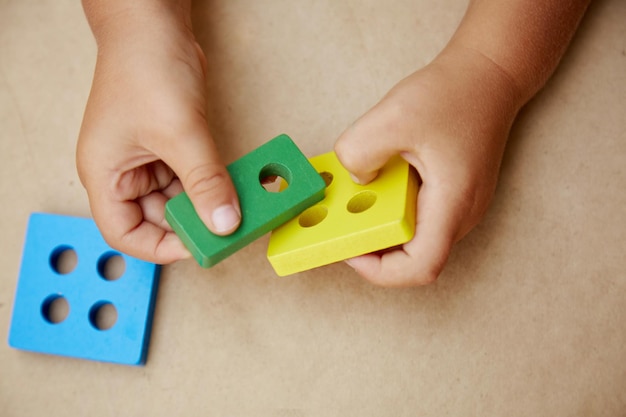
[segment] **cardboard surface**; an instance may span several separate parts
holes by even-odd
[[[0,1],[0,177],[2,239],[0,243],[0,416],[251,415],[259,416],[434,415],[527,415],[614,416],[626,414],[626,147],[626,3],[622,0],[595,0],[559,70],[542,93],[524,109],[513,129],[495,199],[482,224],[456,247],[443,275],[435,285],[407,290],[388,290],[370,286],[342,263],[278,280],[265,257],[266,236],[208,271],[189,260],[163,268],[147,365],[142,369],[22,352],[9,348],[6,341],[28,215],[35,211],[87,216],[90,210],[74,166],[74,147],[90,85],[96,50],[79,2],[66,0],[52,2]],[[281,1],[262,2],[200,1],[194,7],[196,33],[209,58],[210,125],[225,162],[229,163],[280,133],[289,133],[308,157],[330,151],[337,136],[400,79],[428,62],[445,44],[462,16],[466,1]]]

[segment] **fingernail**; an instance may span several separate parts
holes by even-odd
[[[357,184],[360,185],[367,185],[377,177],[377,172],[373,172],[366,174],[362,174],[360,178],[351,173],[350,174],[351,179]]]
[[[223,205],[218,207],[213,211],[212,216],[212,221],[215,228],[216,232],[221,233],[226,233],[235,230],[241,219],[240,215],[235,208],[231,205]]]
[[[350,173],[350,176],[353,182],[357,184],[362,185],[362,183],[359,179],[359,178],[354,175],[355,174]]]
[[[345,263],[353,269],[357,270],[356,269],[354,265],[353,266],[352,258],[344,260],[344,264]]]

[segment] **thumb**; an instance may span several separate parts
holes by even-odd
[[[402,151],[398,142],[398,136],[393,134],[393,129],[388,129],[389,122],[381,118],[380,113],[373,109],[358,120],[343,133],[336,142],[334,150],[340,162],[350,173],[352,178],[356,183],[364,185],[375,179],[379,171],[389,159]]]
[[[198,215],[205,225],[214,233],[220,235],[227,235],[233,232],[238,228],[241,221],[241,212],[236,191],[229,174],[219,155],[216,147],[206,128],[185,137],[164,154],[168,156],[163,159],[173,170],[178,176]]]

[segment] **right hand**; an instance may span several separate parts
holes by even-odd
[[[434,282],[442,271],[454,244],[466,235],[483,217],[495,191],[501,162],[509,130],[520,106],[519,94],[510,79],[498,66],[481,54],[471,49],[449,46],[432,63],[410,75],[395,86],[383,99],[342,134],[335,145],[338,158],[359,184],[366,184],[375,178],[379,170],[394,155],[400,155],[416,169],[422,182],[417,199],[417,213],[415,235],[411,241],[392,249],[360,256],[347,261],[361,276],[378,285],[393,287],[424,285]]]
[[[165,264],[191,256],[164,219],[166,201],[185,189],[200,217],[211,231],[220,235],[230,234],[240,225],[241,217],[238,198],[230,177],[210,135],[205,115],[206,99],[205,75],[206,59],[186,22],[173,22],[172,16],[164,16],[154,19],[135,11],[123,16],[115,15],[97,28],[92,24],[98,45],[98,55],[92,88],[86,108],[77,148],[77,164],[79,176],[87,191],[93,217],[108,244],[124,253],[155,263]]]

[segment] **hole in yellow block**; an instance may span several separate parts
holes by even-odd
[[[305,228],[312,227],[322,222],[326,217],[328,213],[328,210],[325,206],[317,205],[306,210],[300,215],[299,220],[299,225]]]
[[[331,184],[334,178],[332,173],[324,171],[318,174],[321,176],[324,181],[326,185],[326,187],[329,187]]]
[[[347,210],[351,213],[360,213],[365,211],[372,207],[375,204],[377,197],[376,193],[372,191],[366,190],[367,191],[362,191],[356,194],[351,198],[347,204]]]

